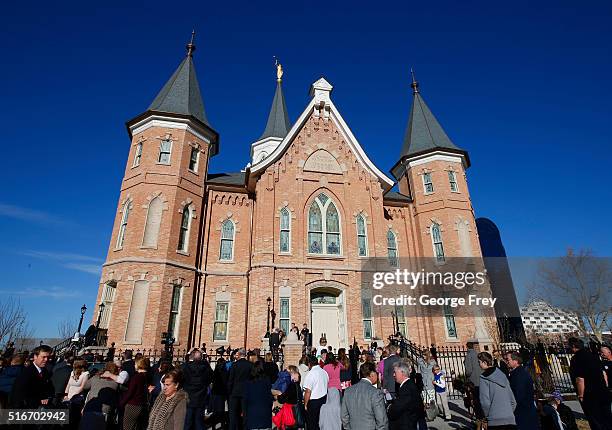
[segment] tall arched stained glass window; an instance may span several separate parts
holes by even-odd
[[[357,229],[357,235],[358,255],[361,257],[367,256],[368,251],[367,248],[367,244],[366,223],[363,214],[359,214],[356,219]]]
[[[229,218],[223,222],[221,229],[220,260],[229,261],[233,260],[233,255],[234,235],[235,229],[234,224]]]
[[[434,222],[431,227],[431,234],[433,245],[435,257],[438,262],[442,262],[445,261],[444,251],[443,246],[441,235],[440,225]]]
[[[395,234],[390,228],[387,232],[387,241],[388,257],[389,263],[391,267],[399,267],[397,248],[397,242]]]
[[[291,252],[291,240],[290,236],[291,222],[290,211],[286,208],[282,208],[280,212],[280,253],[287,253]]]
[[[327,208],[326,215],[326,233],[327,254],[340,254],[340,233],[339,218],[337,210],[335,206],[331,201]]]
[[[309,208],[308,219],[308,252],[312,254],[316,254],[341,255],[341,238],[340,219],[338,211],[335,205],[329,197],[322,192],[313,202]]]

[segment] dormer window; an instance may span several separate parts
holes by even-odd
[[[192,147],[190,157],[189,166],[189,170],[197,173],[198,168],[199,154],[199,150],[198,148]]]
[[[422,175],[423,179],[423,183],[424,189],[425,194],[429,194],[434,192],[433,182],[432,181],[431,174],[430,172],[426,172]]]
[[[170,163],[171,156],[172,142],[171,140],[162,140],[160,143],[160,149],[158,162],[161,164],[165,164],[169,165]]]
[[[453,171],[448,171],[448,175],[450,186],[450,188],[452,192],[458,192],[458,187],[456,177],[456,173]]]
[[[133,167],[135,167],[139,166],[141,160],[143,144],[142,143],[138,143],[136,147],[133,165]]]

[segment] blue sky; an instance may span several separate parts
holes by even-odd
[[[563,254],[566,247],[590,247],[599,256],[612,256],[612,236],[608,221],[612,202],[609,183],[612,140],[610,130],[612,7],[610,2],[480,2],[324,3],[300,2],[150,2],[119,6],[63,2],[10,3],[4,6],[0,45],[4,65],[0,70],[0,110],[5,161],[0,173],[3,186],[0,195],[0,266],[3,276],[0,294],[17,296],[30,315],[38,336],[56,336],[58,321],[69,315],[77,321],[82,303],[93,309],[101,263],[105,257],[129,144],[124,122],[144,111],[181,60],[192,28],[197,29],[195,61],[209,120],[221,136],[221,153],[211,162],[211,172],[240,170],[248,162],[250,143],[262,133],[276,82],[272,56],[279,56],[285,68],[284,89],[291,120],[295,120],[308,101],[308,86],[323,74],[335,87],[332,97],[371,159],[386,172],[398,158],[411,102],[409,68],[415,67],[422,95],[453,141],[470,152],[472,166],[467,175],[476,215],[491,217],[500,227],[507,252],[510,256],[553,256]]]

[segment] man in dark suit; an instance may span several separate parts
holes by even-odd
[[[522,365],[522,358],[519,353],[514,351],[506,353],[506,362],[509,369],[509,380],[516,402],[516,406],[514,414],[518,430],[539,430],[539,424],[538,413],[534,401],[534,392],[533,381],[527,370]]]
[[[398,349],[396,345],[389,345],[388,349],[389,351],[389,356],[384,360],[383,373],[382,388],[385,390],[394,398],[396,394],[396,382],[394,378],[394,367],[395,363],[399,362],[400,358],[397,354]]]
[[[270,335],[269,340],[269,345],[275,361],[279,360],[278,359],[278,351],[281,342],[279,329],[277,328],[276,327]]]
[[[308,327],[306,323],[305,324],[304,322],[303,327],[300,333],[300,337],[303,341],[305,346],[309,346],[311,343],[312,342],[309,343],[310,338],[309,337],[309,332],[310,334]]]
[[[65,396],[66,387],[72,371],[72,366],[74,359],[73,351],[67,351],[64,355],[62,361],[57,364],[54,368],[50,379],[54,387],[55,393],[55,400],[56,404],[60,404],[63,400]]]
[[[184,380],[183,383],[183,388],[188,395],[189,401],[187,407],[187,411],[184,428],[186,430],[202,430],[205,428],[204,421],[204,411],[208,398],[208,388],[212,381],[212,370],[208,361],[204,359],[201,351],[194,348],[190,354],[190,361],[183,364],[182,368]]]
[[[244,384],[250,377],[252,364],[246,360],[246,350],[243,348],[237,351],[235,355],[235,360],[230,369],[228,380],[228,386],[229,400],[228,404],[229,414],[229,430],[235,430],[244,428],[240,413],[245,410],[244,399]]]
[[[10,404],[12,408],[31,409],[36,409],[43,405],[47,405],[54,396],[54,388],[50,378],[50,373],[46,368],[50,356],[52,352],[52,348],[47,345],[42,345],[33,349],[33,359],[32,364],[24,369],[15,380],[10,398]]]
[[[136,373],[134,360],[132,358],[132,350],[129,350],[129,349],[124,351],[123,356],[123,361],[121,367],[121,369],[127,372],[130,378],[134,376],[135,372]]]
[[[416,430],[419,417],[419,412],[422,407],[422,401],[416,385],[409,377],[411,369],[405,361],[398,361],[394,366],[394,371],[393,375],[395,380],[399,386],[396,397],[388,408],[389,430]]]

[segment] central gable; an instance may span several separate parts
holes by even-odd
[[[387,191],[394,185],[393,181],[378,169],[368,157],[333,103],[330,98],[332,86],[322,77],[312,85],[311,93],[312,99],[293,126],[287,135],[268,156],[250,167],[250,180],[254,180],[271,165],[279,160],[286,152],[294,140],[311,119],[319,123],[331,123],[353,154],[361,168],[365,170],[377,178],[383,190]],[[325,149],[321,148],[311,153],[302,168],[306,171],[340,174],[347,169],[338,163],[337,157]]]

